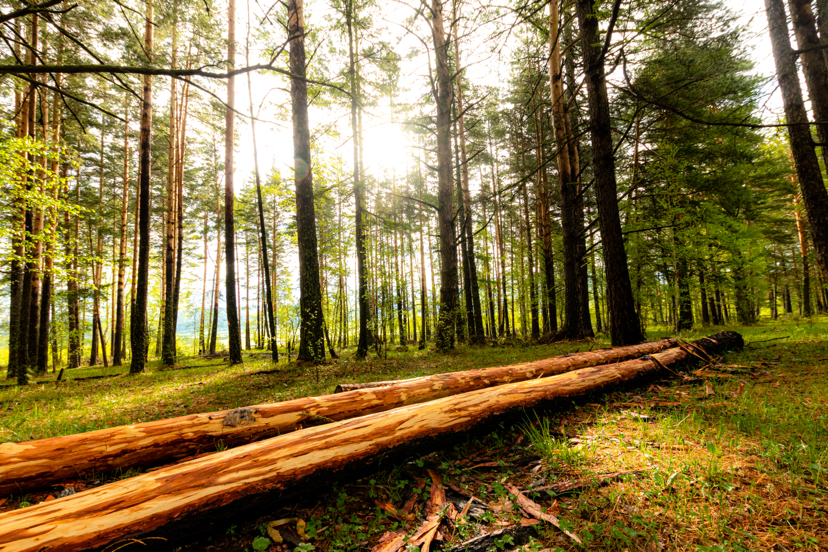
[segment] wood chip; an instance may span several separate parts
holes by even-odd
[[[432,482],[430,493],[430,497],[426,505],[426,516],[430,516],[434,514],[438,514],[446,500],[445,494],[445,490],[442,484],[442,479],[438,473],[431,469],[427,470]]]
[[[386,532],[381,538],[377,545],[373,547],[371,552],[397,552],[402,549],[405,543],[405,534],[402,532]]]
[[[419,546],[425,542],[426,538],[428,538],[429,542],[433,539],[434,534],[439,526],[441,520],[438,514],[430,515],[417,530],[408,543],[415,546]]]
[[[393,518],[399,521],[405,521],[407,518],[407,514],[406,514],[394,507],[391,503],[386,501],[374,500],[375,505],[387,513]]]
[[[483,462],[472,466],[468,469],[492,468],[496,468],[501,466],[500,461],[489,461],[487,462]],[[503,464],[506,465],[508,464]]]

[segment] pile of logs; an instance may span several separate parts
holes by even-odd
[[[84,550],[104,547],[116,540],[162,536],[167,544],[186,537],[188,527],[203,530],[210,516],[237,513],[331,479],[375,463],[382,456],[384,462],[411,451],[425,452],[462,431],[489,426],[496,419],[521,413],[524,409],[560,406],[578,398],[677,370],[683,364],[697,362],[711,355],[742,346],[742,337],[733,332],[725,332],[685,345],[669,340],[639,346],[584,353],[511,366],[417,378],[324,396],[109,429],[53,439],[0,445],[0,492],[46,485],[78,472],[165,462],[213,447],[218,440],[240,446],[171,465],[144,474],[48,502],[0,514],[0,551],[52,550]]]

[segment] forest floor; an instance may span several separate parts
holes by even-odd
[[[403,531],[412,536],[423,523],[422,507],[433,481],[439,481],[459,510],[474,496],[465,520],[438,534],[444,551],[479,535],[505,529],[489,542],[490,550],[516,550],[518,542],[530,540],[521,550],[578,550],[584,548],[552,525],[528,519],[507,489],[511,483],[557,518],[591,550],[643,550],[765,551],[828,550],[828,355],[828,318],[766,322],[747,328],[733,328],[744,335],[747,347],[681,379],[676,377],[590,399],[554,413],[527,413],[524,422],[494,427],[486,434],[459,440],[456,445],[342,484],[207,535],[181,550],[370,550],[387,531]],[[346,350],[341,359],[315,368],[283,362],[276,373],[267,358],[249,357],[243,366],[229,367],[220,359],[182,359],[181,369],[162,371],[152,363],[147,374],[130,378],[123,368],[92,367],[67,371],[58,385],[53,374],[24,389],[0,381],[0,441],[35,439],[181,415],[332,392],[337,383],[393,379],[520,362],[607,346],[601,339],[570,344],[462,347],[448,356],[426,350],[388,351],[388,358],[356,362]],[[22,496],[0,497],[0,511],[41,502],[63,487]],[[69,482],[78,490],[138,473],[134,471]],[[266,531],[269,521],[290,519],[278,529],[289,544],[276,545]],[[715,333],[716,327],[682,334],[688,340]],[[401,515],[399,510],[413,499],[412,515]],[[648,335],[654,340],[669,333],[654,331]],[[303,531],[306,542],[295,540]]]

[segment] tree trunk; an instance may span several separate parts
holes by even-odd
[[[791,47],[786,20],[786,16],[782,0],[765,0],[765,6],[778,81],[782,96],[791,148],[807,213],[818,264],[824,276],[828,278],[828,195],[815,152],[796,68],[796,56]],[[807,66],[804,55],[803,67]],[[828,119],[817,117],[822,122]],[[809,55],[809,61],[813,61]]]
[[[89,547],[100,547],[122,537],[143,537],[173,521],[180,521],[164,533],[166,538],[180,540],[189,536],[180,524],[186,517],[231,503],[237,515],[261,510],[257,498],[272,501],[275,492],[307,492],[313,482],[318,485],[331,482],[324,475],[347,468],[353,469],[382,457],[396,459],[426,446],[428,451],[457,437],[458,433],[483,424],[491,425],[503,416],[521,413],[528,408],[561,407],[584,397],[667,373],[662,367],[678,370],[680,364],[695,364],[698,358],[682,348],[675,348],[651,357],[578,370],[547,378],[534,379],[476,391],[313,428],[224,451],[86,491],[58,501],[46,502],[0,514],[0,544],[17,552],[55,548],[68,551]],[[695,346],[709,354],[742,346],[742,337],[731,332],[696,341]],[[203,519],[190,529],[203,532]],[[165,545],[179,544],[168,540]]]
[[[123,335],[125,316],[124,293],[126,264],[127,230],[128,207],[130,190],[129,185],[129,170],[130,160],[129,137],[129,97],[127,94],[125,103],[124,154],[123,175],[119,232],[119,251],[117,271],[116,309],[114,336],[112,342],[113,366],[122,366]]]
[[[537,198],[537,227],[540,237],[541,252],[543,256],[546,296],[543,303],[546,322],[544,328],[544,332],[550,335],[557,330],[557,302],[555,286],[554,259],[554,254],[552,242],[552,228],[550,214],[550,207],[549,190],[545,165],[544,134],[541,124],[543,117],[539,116],[534,93],[532,97],[533,115],[535,126],[536,146],[538,165],[538,174],[536,194]]]
[[[220,277],[221,255],[222,250],[221,243],[222,228],[221,219],[221,206],[220,199],[221,191],[219,187],[218,174],[216,174],[216,178],[217,194],[216,198],[217,218],[217,238],[216,261],[211,314],[211,326],[209,348],[209,354],[213,356],[216,352],[217,342],[218,311],[220,288]]]
[[[577,97],[578,86],[575,79],[575,64],[573,48],[569,48],[564,58],[566,73],[567,86],[564,91],[565,109],[568,115],[564,122],[566,126],[566,134],[569,138],[570,144],[569,150],[572,175],[577,184],[573,183],[576,187],[575,203],[572,207],[576,231],[576,245],[580,269],[578,273],[578,286],[581,291],[581,303],[580,310],[583,326],[587,332],[586,338],[593,336],[589,300],[589,277],[587,264],[586,233],[583,229],[585,217],[584,201],[585,189],[582,182],[582,168],[580,164],[580,139],[578,135],[574,134],[573,129],[579,128]],[[569,20],[564,30],[564,40],[567,44],[573,42],[572,35],[573,20],[566,11],[565,18]],[[600,309],[596,305],[596,319]],[[573,107],[566,108],[571,102]],[[591,257],[594,265],[594,253]]]
[[[809,246],[807,236],[807,231],[798,206],[800,199],[800,195],[796,195],[794,199],[794,209],[798,233],[802,263],[803,309],[803,315],[807,317],[812,316],[810,287],[811,287],[810,277],[809,254]]]
[[[499,335],[509,337],[511,334],[509,320],[508,295],[507,290],[506,253],[504,240],[503,221],[503,216],[501,206],[501,202],[496,173],[496,160],[491,144],[490,127],[489,130],[489,149],[493,159],[492,168],[492,191],[494,198],[495,222],[496,226],[495,230],[498,250],[501,276],[502,299],[498,329]]]
[[[103,472],[168,462],[212,448],[220,439],[225,446],[235,446],[289,432],[326,421],[347,419],[514,382],[536,379],[587,367],[620,362],[676,347],[676,340],[665,339],[661,341],[628,347],[579,353],[519,364],[435,375],[397,381],[339,385],[333,395],[303,398],[277,403],[256,405],[232,410],[190,415],[60,437],[25,442],[0,444],[0,451],[9,461],[0,466],[0,495],[44,486],[82,473]]]
[[[203,283],[199,331],[199,354],[204,354],[206,350],[204,327],[205,321],[206,290],[207,282],[207,271],[208,249],[207,239],[208,217],[207,209],[204,210],[203,233]]]
[[[443,3],[439,0],[431,0],[432,35],[434,46],[436,69],[436,81],[433,93],[437,108],[436,129],[438,175],[438,213],[440,244],[441,272],[440,301],[436,332],[436,347],[444,352],[455,347],[455,322],[457,315],[458,291],[458,268],[453,203],[452,199],[453,191],[451,173],[451,145],[450,141],[451,121],[452,87],[448,61],[448,53],[449,43],[446,38],[443,17]]]
[[[534,275],[534,262],[533,249],[532,230],[529,212],[527,188],[526,181],[522,186],[524,216],[526,236],[526,242],[528,262],[528,278],[525,283],[529,286],[529,293],[531,317],[531,339],[535,340],[540,337],[540,331],[538,315],[538,306],[536,285]]]
[[[320,361],[325,359],[325,349],[319,273],[318,252],[313,187],[313,177],[310,153],[310,139],[307,102],[307,84],[304,80],[305,74],[305,27],[303,9],[303,0],[288,0],[288,27],[290,43],[290,72],[297,77],[291,79],[291,88],[297,220],[297,242],[299,253],[300,291],[300,315],[301,323],[298,359],[306,361]]]
[[[697,267],[699,280],[700,297],[702,316],[702,323],[705,328],[711,324],[710,311],[708,303],[708,294],[707,292],[703,264],[700,262]]]
[[[609,319],[611,341],[614,346],[638,343],[644,340],[632,291],[618,210],[614,152],[612,140],[610,115],[603,56],[599,44],[604,43],[599,37],[599,19],[595,11],[594,0],[577,0],[577,14],[581,31],[581,42],[585,66],[585,79],[588,96],[591,122],[590,126],[595,180],[594,186],[599,218],[605,269],[607,273],[607,284]]]
[[[135,299],[131,314],[131,329],[130,327],[132,357],[130,369],[131,374],[144,372],[146,359],[148,278],[150,245],[150,196],[151,164],[150,160],[151,146],[152,100],[152,75],[145,75],[143,85],[139,149],[140,162],[139,196],[139,238],[137,274]],[[145,40],[144,49],[152,62],[153,31],[154,27],[153,16],[154,11],[153,0],[147,0],[146,9]]]
[[[177,139],[177,159],[176,163],[177,191],[177,232],[175,283],[173,290],[173,342],[177,352],[177,330],[183,261],[183,241],[184,237],[183,216],[183,196],[184,184],[183,180],[184,160],[186,149],[186,138],[187,118],[189,103],[189,82],[183,86],[181,101],[178,108],[179,122],[177,126],[179,135]],[[189,67],[189,53],[188,55],[188,69]]]
[[[459,226],[459,239],[457,244],[461,254],[460,265],[462,269],[462,276],[458,283],[458,294],[462,292],[464,300],[464,308],[458,308],[457,326],[457,341],[462,342],[467,342],[476,331],[474,327],[475,321],[471,289],[468,283],[470,278],[469,255],[467,249],[468,243],[465,238],[465,225],[466,217],[463,199],[460,154],[457,123],[458,116],[456,107],[453,103],[452,109],[454,152],[454,158],[456,198],[456,220]]]
[[[427,286],[425,266],[424,227],[423,214],[423,206],[421,202],[418,204],[419,224],[420,265],[421,292],[420,294],[421,312],[421,321],[422,325],[418,350],[425,350],[427,338],[427,322],[428,318],[427,309]],[[422,202],[422,189],[424,184],[422,177],[420,159],[417,160],[418,188],[418,199]]]
[[[227,106],[225,110],[225,184],[224,207],[225,220],[226,306],[226,312],[228,327],[229,355],[228,360],[230,364],[242,364],[241,338],[236,285],[235,227],[234,210],[234,162],[235,78],[231,76],[228,80],[227,89]],[[235,66],[235,55],[236,51],[235,36],[235,0],[230,0],[228,7],[228,70],[232,70]]]
[[[479,286],[474,245],[474,233],[469,186],[468,161],[467,157],[466,144],[465,118],[462,85],[462,79],[463,69],[461,63],[458,30],[458,15],[455,8],[453,29],[454,39],[454,61],[456,74],[455,79],[457,92],[458,132],[462,182],[462,197],[465,219],[463,223],[466,245],[465,250],[468,255],[468,271],[469,277],[466,283],[471,297],[474,318],[473,335],[468,336],[471,343],[483,343],[485,339],[481,306]]]
[[[177,96],[177,79],[170,77],[170,109],[168,135],[168,166],[166,196],[166,216],[164,250],[165,298],[163,312],[162,365],[169,367],[176,363],[174,298],[176,264],[177,199],[177,165],[176,161],[178,145],[177,118],[178,101]],[[171,64],[172,69],[177,69],[177,35],[178,1],[174,0],[173,5]]]
[[[260,231],[260,240],[262,251],[261,257],[263,261],[265,296],[266,303],[265,308],[270,338],[269,347],[271,351],[272,362],[278,362],[278,347],[276,341],[276,331],[271,284],[271,268],[269,263],[267,234],[263,208],[263,202],[261,188],[261,180],[259,167],[252,93],[251,76],[248,72],[249,107],[251,119],[251,130],[253,142],[254,161],[256,185],[257,203]]]

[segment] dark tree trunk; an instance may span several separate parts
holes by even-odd
[[[140,158],[139,201],[139,237],[136,291],[130,322],[131,360],[130,373],[144,373],[146,359],[148,278],[150,245],[150,216],[149,207],[151,171],[150,155],[151,151],[152,95],[152,76],[144,75],[140,129],[139,154]],[[145,51],[152,57],[153,31],[154,27],[153,18],[153,0],[148,0],[145,29]]]
[[[453,106],[454,134],[455,175],[457,210],[457,222],[459,226],[459,247],[461,255],[462,279],[460,285],[465,301],[465,309],[458,311],[458,341],[471,341],[472,337],[476,332],[473,301],[469,283],[471,278],[469,261],[468,244],[466,237],[465,227],[467,218],[463,198],[460,152],[458,136],[459,132],[457,125],[458,113],[455,106]]]
[[[688,261],[681,251],[678,251],[679,257],[677,261],[677,268],[676,273],[678,292],[678,317],[676,327],[678,331],[688,330],[692,329],[693,324],[692,301],[690,293]]]
[[[418,347],[419,351],[425,349],[427,338],[428,321],[427,306],[427,287],[425,265],[424,226],[423,215],[423,207],[421,202],[419,205],[419,219],[420,265],[421,292],[420,294],[422,327],[421,329],[420,340]],[[421,171],[421,166],[419,158],[417,162],[418,178],[418,199],[422,201],[422,191],[423,183]]]
[[[582,185],[580,158],[580,138],[572,130],[579,128],[578,113],[579,109],[575,97],[578,87],[575,80],[575,64],[573,48],[569,48],[564,58],[566,69],[567,86],[564,92],[565,102],[564,106],[568,115],[565,120],[566,132],[570,142],[569,152],[571,161],[570,165],[573,177],[577,184],[575,201],[572,207],[575,220],[577,250],[580,269],[578,273],[578,286],[581,291],[581,299],[580,312],[581,322],[586,331],[585,338],[594,336],[591,320],[589,300],[589,276],[587,264],[586,234],[583,230],[585,217],[584,194],[585,190]],[[564,41],[567,45],[572,42],[572,28],[574,23],[566,11],[565,18],[569,20],[564,30]],[[599,318],[599,309],[596,305],[596,318]],[[594,265],[594,254],[591,259]],[[600,327],[604,326],[601,321]]]
[[[778,82],[782,94],[791,148],[810,225],[817,262],[824,276],[828,276],[828,192],[825,187],[812,140],[796,67],[796,56],[791,47],[786,20],[786,16],[782,0],[765,0],[765,5]],[[817,65],[811,56],[803,55],[803,67]],[[809,88],[817,83],[809,77],[820,76],[818,70],[815,76],[806,68],[806,75]],[[820,98],[822,92],[828,93],[828,88],[821,91],[812,91],[812,99]],[[798,32],[802,33],[805,29],[801,25]],[[818,101],[813,104],[815,113]],[[828,119],[817,117],[821,122]],[[815,97],[814,92],[820,93]]]
[[[699,280],[700,296],[702,312],[702,323],[704,327],[709,326],[711,322],[709,305],[708,304],[708,296],[707,292],[703,265],[700,263],[697,268],[698,272]]]
[[[178,138],[177,157],[176,161],[177,197],[177,230],[176,261],[175,282],[173,296],[173,342],[177,352],[177,324],[178,320],[183,260],[183,242],[184,238],[183,217],[183,195],[184,185],[183,180],[184,160],[186,148],[186,130],[189,99],[189,83],[182,90],[182,97],[178,111],[179,116],[177,126]]]
[[[43,275],[41,295],[38,347],[37,354],[37,375],[44,375],[47,373],[49,349],[50,310],[52,290],[53,266],[53,246],[50,241],[47,245],[44,261]],[[50,233],[54,236],[54,230]]]
[[[590,255],[590,262],[592,285],[593,302],[595,306],[596,328],[599,333],[603,332],[603,324],[601,314],[599,284],[596,274],[595,261],[595,254],[593,250]]]
[[[236,286],[235,238],[234,205],[234,128],[235,112],[233,108],[235,103],[235,82],[234,77],[229,77],[227,85],[227,102],[228,106],[225,110],[225,184],[224,207],[225,222],[226,302],[226,312],[228,327],[229,355],[228,360],[230,364],[237,364],[242,363],[241,337]],[[228,8],[228,70],[235,67],[235,0],[230,0]]]
[[[288,26],[290,45],[290,72],[299,78],[291,78],[291,90],[297,219],[297,241],[299,253],[300,287],[300,312],[301,322],[298,360],[317,361],[325,359],[325,349],[321,297],[311,159],[310,154],[310,139],[307,102],[307,85],[305,81],[305,58],[303,0],[288,0]]]
[[[564,283],[565,287],[563,336],[567,339],[580,339],[593,336],[588,309],[584,313],[582,296],[585,290],[581,289],[584,282],[580,275],[582,261],[579,244],[584,239],[582,217],[578,212],[579,187],[573,171],[578,172],[578,166],[573,167],[570,149],[574,147],[567,132],[568,126],[566,104],[563,87],[563,70],[560,50],[558,5],[552,1],[549,5],[550,13],[550,84],[552,95],[552,109],[555,137],[558,152],[557,156],[561,202],[561,218],[564,264]]]
[[[538,175],[536,195],[538,203],[536,216],[544,267],[545,299],[542,303],[545,317],[544,332],[550,334],[557,331],[557,311],[554,266],[554,254],[552,242],[552,234],[550,212],[549,186],[547,180],[547,172],[545,167],[544,134],[541,124],[544,118],[538,115],[534,94],[532,100],[536,139],[536,146],[538,165]]]
[[[470,196],[466,145],[464,108],[462,86],[462,70],[458,32],[459,25],[455,22],[452,26],[454,35],[454,63],[458,73],[455,78],[457,92],[458,130],[462,193],[463,215],[463,235],[466,243],[464,255],[468,255],[468,268],[466,272],[468,276],[465,282],[465,287],[469,289],[468,295],[471,297],[472,307],[468,315],[474,317],[470,324],[471,331],[469,337],[470,343],[482,343],[486,340],[483,331],[483,324],[482,311],[474,245],[474,234]],[[456,12],[453,19],[457,20]]]
[[[599,19],[595,11],[594,0],[577,0],[577,10],[585,68],[585,79],[589,102],[593,159],[595,178],[594,185],[599,217],[605,268],[607,277],[607,287],[610,333],[612,345],[617,346],[639,343],[644,340],[631,286],[618,209],[614,151],[612,140],[610,115],[603,56],[600,46],[604,40],[599,37]]]
[[[531,319],[531,339],[535,340],[540,337],[540,332],[538,310],[537,292],[534,274],[534,262],[532,232],[531,222],[529,214],[527,187],[526,181],[522,186],[524,217],[526,237],[527,256],[528,266],[528,276],[526,283],[529,287],[529,292]]]
[[[76,255],[72,255],[73,230],[68,211],[64,215],[64,223],[66,238],[65,248],[67,279],[67,318],[68,334],[67,338],[68,346],[67,359],[69,368],[79,368],[81,358],[79,332],[79,316]]]
[[[803,315],[809,318],[812,314],[811,303],[811,285],[809,255],[809,247],[806,228],[798,207],[799,201],[799,196],[795,196],[794,207],[799,240],[802,264],[803,306]]]
[[[176,78],[170,78],[170,108],[168,134],[168,151],[166,199],[165,235],[164,244],[164,282],[165,288],[162,327],[162,365],[171,367],[176,361],[175,332],[175,308],[174,295],[176,266],[177,192],[176,162],[177,148],[177,82]],[[173,18],[171,30],[172,37],[171,54],[171,66],[174,70],[177,65],[177,0],[173,0]]]
[[[443,4],[440,0],[432,0],[430,8],[436,67],[436,87],[433,91],[437,110],[437,127],[436,132],[438,171],[438,211],[441,265],[440,308],[436,331],[436,347],[443,351],[453,349],[455,345],[455,322],[457,315],[458,291],[458,269],[452,195],[453,191],[451,173],[451,145],[450,140],[452,88],[448,62],[448,51],[449,45],[444,31]]]
[[[265,297],[265,306],[264,311],[270,339],[269,347],[271,351],[272,362],[278,362],[278,348],[276,340],[276,324],[273,309],[270,266],[269,262],[267,234],[263,206],[256,134],[250,74],[248,72],[248,83],[251,124],[251,129],[253,144],[258,214],[259,216],[261,252],[260,258],[263,262]]]
[[[358,359],[366,358],[369,346],[369,321],[370,315],[368,282],[366,270],[366,256],[364,216],[363,212],[364,194],[364,188],[360,174],[360,134],[358,126],[358,75],[354,47],[356,30],[354,24],[354,0],[348,0],[346,11],[346,24],[348,29],[349,51],[349,65],[351,100],[351,125],[353,145],[353,181],[355,208],[355,243],[357,259],[357,304],[359,313],[358,326],[358,341],[356,355]]]
[[[404,319],[405,317],[404,296],[403,298],[405,288],[400,266],[400,254],[401,242],[398,241],[398,233],[396,228],[393,233],[394,245],[393,255],[394,259],[394,281],[396,300],[396,304],[398,327],[398,338],[400,346],[404,346],[406,339],[406,327]],[[398,222],[395,214],[394,223]]]

